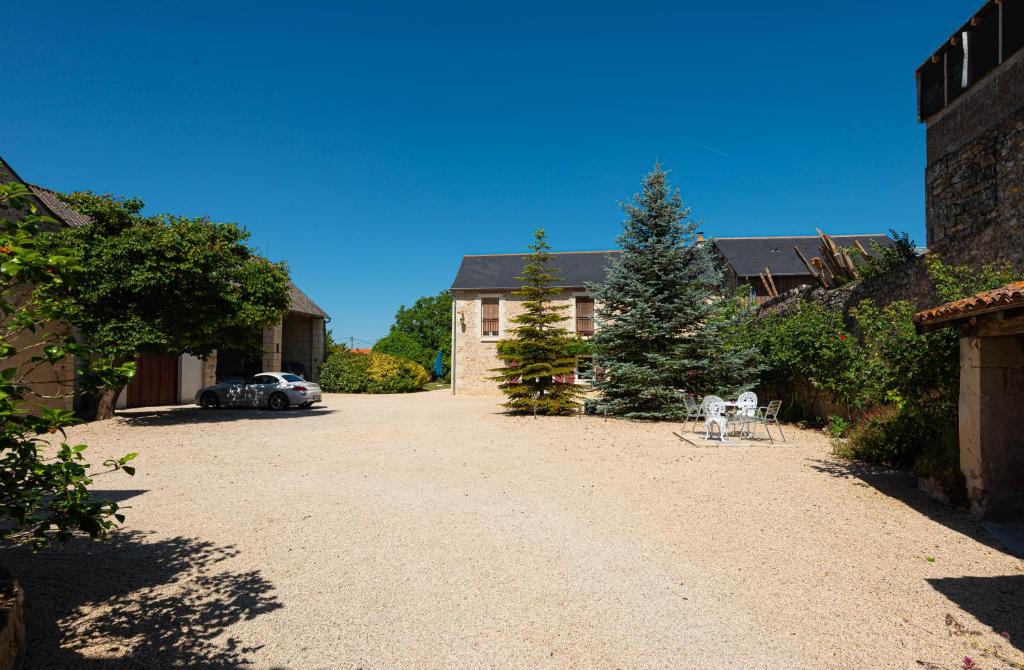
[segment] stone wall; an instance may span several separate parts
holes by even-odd
[[[1024,268],[1024,51],[1020,51],[968,90],[948,107],[929,119],[927,128],[926,215],[928,246],[949,262],[975,265],[1003,258]]]
[[[482,338],[481,333],[479,298],[483,296],[490,297],[499,297],[500,333],[504,336],[514,317],[522,313],[522,298],[512,295],[511,291],[465,291],[455,290],[454,295],[455,306],[454,310],[455,332],[453,351],[453,392],[458,395],[501,395],[497,383],[489,379],[493,376],[491,370],[502,365],[496,354],[496,343],[498,338]],[[584,293],[583,289],[569,289],[554,297],[553,303],[567,305],[565,327],[571,331],[575,329],[575,295]]]
[[[846,313],[863,300],[870,299],[881,306],[903,300],[913,303],[918,310],[934,307],[940,302],[928,273],[924,257],[919,258],[885,274],[850,283],[835,289],[807,287],[789,292],[761,305],[758,314],[788,314],[806,302],[816,303],[830,310]]]

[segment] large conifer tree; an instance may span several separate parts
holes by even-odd
[[[512,337],[497,342],[497,356],[507,366],[492,371],[498,374],[495,379],[508,399],[504,406],[511,414],[566,415],[578,411],[582,389],[567,378],[575,372],[576,360],[574,354],[575,337],[564,327],[566,306],[553,303],[551,299],[561,291],[556,286],[559,280],[558,270],[552,266],[552,255],[543,228],[535,232],[535,242],[528,247],[534,252],[526,257],[522,276],[517,278],[523,285],[512,294],[523,297],[523,312],[512,319],[515,326],[509,330]]]
[[[750,352],[731,348],[724,337],[729,321],[723,317],[722,276],[707,245],[696,242],[697,223],[690,219],[690,210],[684,207],[677,189],[670,187],[666,172],[658,164],[644,179],[642,191],[623,207],[627,215],[624,232],[617,240],[623,252],[613,261],[603,285],[592,287],[597,302],[600,325],[594,338],[601,375],[597,382],[609,414],[638,419],[670,419],[680,417],[683,393],[731,395],[743,389],[750,372]]]

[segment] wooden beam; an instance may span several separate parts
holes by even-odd
[[[827,288],[827,286],[822,278],[807,259],[798,247],[794,245],[794,250],[805,266],[813,278],[823,287]]]

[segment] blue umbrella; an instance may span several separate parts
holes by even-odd
[[[438,351],[435,359],[433,365],[433,373],[435,378],[439,378],[443,376],[444,372],[443,359],[442,351]]]

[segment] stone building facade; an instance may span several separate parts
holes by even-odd
[[[501,395],[491,371],[501,366],[496,354],[497,342],[506,336],[514,318],[523,312],[522,297],[512,294],[519,285],[517,278],[521,273],[526,256],[522,254],[465,256],[452,287],[453,300],[452,315],[452,393],[456,395]],[[586,338],[592,335],[596,327],[594,299],[587,287],[603,282],[608,264],[616,251],[574,252],[554,254],[553,265],[561,271],[560,292],[552,301],[565,307],[565,328]],[[592,368],[587,359],[582,359],[573,377],[576,383],[586,384],[592,377]]]
[[[978,265],[1001,258],[1024,268],[1024,50],[1019,49],[1019,35],[1024,32],[1024,14],[1019,3],[988,3],[918,70],[919,116],[927,125],[926,216],[928,247],[950,262]]]

